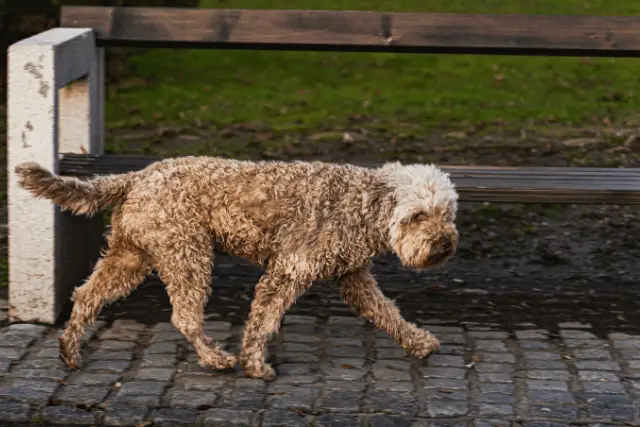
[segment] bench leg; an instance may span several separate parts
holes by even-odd
[[[9,286],[10,318],[15,321],[55,323],[68,302],[73,288],[81,284],[90,272],[97,258],[102,241],[103,224],[101,216],[90,219],[63,213],[48,201],[36,199],[18,186],[14,170],[16,165],[26,161],[34,161],[57,173],[60,154],[67,152],[101,154],[103,149],[103,51],[95,47],[95,38],[91,29],[56,28],[18,42],[10,47],[8,57],[8,148]]]

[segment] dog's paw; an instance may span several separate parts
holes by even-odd
[[[221,352],[221,354],[217,353],[211,357],[202,360],[201,359],[199,363],[202,367],[219,370],[222,370],[234,368],[238,364],[238,359],[236,356],[229,354],[225,352]]]
[[[260,365],[245,366],[244,371],[247,376],[251,378],[262,379],[265,381],[272,381],[277,378],[277,374],[274,368],[268,364],[264,363]]]
[[[420,358],[424,358],[435,352],[439,351],[440,347],[440,342],[432,335],[428,332],[424,330],[416,328],[413,333],[413,335],[404,349],[412,356]]]

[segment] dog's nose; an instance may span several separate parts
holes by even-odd
[[[449,252],[453,249],[453,244],[450,240],[446,240],[443,246],[444,251],[448,253]]]

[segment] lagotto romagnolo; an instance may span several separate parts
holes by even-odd
[[[247,376],[271,380],[277,377],[274,369],[264,361],[267,340],[278,331],[283,315],[316,280],[337,279],[342,298],[360,315],[391,336],[411,355],[424,358],[439,348],[439,341],[428,332],[405,320],[392,301],[382,294],[370,272],[372,257],[393,251],[407,267],[422,269],[442,264],[455,253],[458,241],[455,219],[458,196],[448,175],[433,165],[388,163],[376,169],[318,162],[252,162],[209,157],[182,157],[157,162],[140,171],[85,180],[57,176],[35,163],[23,163],[15,168],[21,186],[37,197],[44,198],[75,214],[92,215],[112,206],[112,226],[107,249],[86,282],[74,291],[71,317],[60,340],[61,358],[73,369],[80,363],[79,341],[87,324],[94,323],[103,305],[129,295],[154,269],[166,286],[172,305],[172,323],[194,347],[203,366],[219,369],[234,367],[239,361]],[[203,310],[211,291],[212,250],[221,251],[245,258],[264,268],[265,272],[257,284],[239,355],[228,354],[204,334]]]

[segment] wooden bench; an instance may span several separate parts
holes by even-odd
[[[9,50],[8,95],[9,172],[18,163],[32,159],[65,175],[80,176],[124,172],[142,168],[157,158],[103,155],[104,47],[116,46],[183,48],[289,50],[520,55],[640,57],[640,17],[614,17],[423,13],[385,13],[381,12],[240,10],[97,7],[63,7],[61,26],[14,44]],[[67,301],[71,289],[84,279],[96,258],[102,227],[100,219],[80,219],[61,213],[47,201],[36,200],[16,186],[16,179],[10,173],[9,184],[10,252],[10,299],[13,317],[26,321],[54,322]],[[640,204],[640,170],[607,168],[561,168],[461,167],[448,166],[463,201]]]

